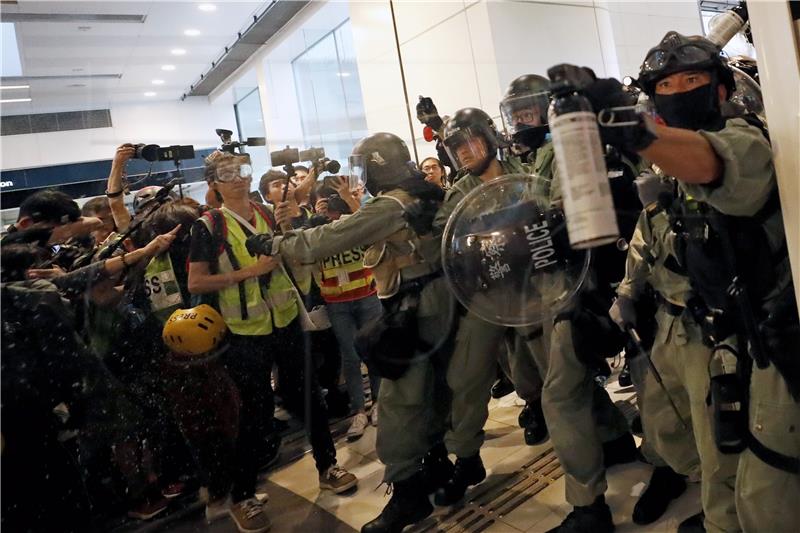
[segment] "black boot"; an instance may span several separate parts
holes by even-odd
[[[479,454],[466,458],[457,458],[452,477],[439,489],[435,492],[434,502],[436,505],[443,506],[451,505],[460,501],[463,497],[468,487],[482,482],[486,476],[486,472]]]
[[[433,507],[430,503],[424,488],[424,479],[421,471],[410,478],[393,483],[393,490],[391,498],[378,517],[362,526],[361,533],[399,533],[407,526],[423,520],[432,513]]]
[[[454,469],[453,463],[449,459],[445,445],[440,442],[428,451],[423,460],[423,468],[424,480],[427,494],[433,493],[439,488],[444,486],[448,480],[452,478]]]
[[[546,533],[613,533],[614,527],[611,512],[602,495],[600,495],[590,506],[576,506],[573,510],[565,519],[560,526],[550,530]]]
[[[506,375],[502,373],[498,379],[494,384],[491,389],[491,397],[497,399],[501,398],[515,391],[515,389],[513,384]]]
[[[706,531],[704,525],[704,512],[699,513],[691,516],[679,524],[678,533],[703,533]]]
[[[548,431],[541,405],[541,400],[534,402],[527,402],[520,414],[518,420],[520,426],[525,429],[524,436],[526,444],[531,446],[539,444],[545,441],[548,436]]]
[[[612,441],[603,443],[604,464],[605,468],[609,468],[615,465],[629,463],[636,460],[636,445],[632,435],[627,433]]]
[[[684,477],[676,473],[668,466],[654,468],[649,484],[635,505],[632,515],[633,522],[639,525],[645,525],[654,522],[660,518],[666,510],[672,500],[680,496],[686,489],[686,483]]]

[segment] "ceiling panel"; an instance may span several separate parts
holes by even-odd
[[[238,32],[251,24],[252,15],[264,9],[265,1],[216,2],[217,11],[204,12],[197,9],[198,2],[124,2],[70,1],[46,2],[21,0],[17,5],[3,5],[3,12],[51,14],[115,14],[146,15],[144,23],[68,22],[15,22],[20,51],[23,76],[84,76],[88,74],[121,74],[121,79],[100,81],[86,79],[30,80],[32,103],[2,105],[2,115],[75,110],[97,107],[98,101],[121,103],[179,99],[187,87],[197,79],[224,52],[224,47],[234,42]],[[183,32],[189,28],[199,30],[200,36],[187,37]],[[174,56],[169,52],[176,47],[187,51],[184,56]],[[176,69],[167,72],[160,69],[163,64],[173,65]],[[163,85],[152,85],[152,79],[164,80]],[[143,96],[148,91],[157,92],[157,97]]]

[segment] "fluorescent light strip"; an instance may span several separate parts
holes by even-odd
[[[25,102],[29,102],[33,99],[29,98],[20,98],[16,99],[0,99],[0,103],[12,103]]]
[[[28,85],[13,85],[9,86],[0,86],[0,90],[4,90],[9,89],[9,90],[22,89],[28,89],[31,87]]]

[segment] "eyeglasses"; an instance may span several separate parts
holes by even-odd
[[[423,172],[427,173],[440,168],[438,164],[429,164],[431,165],[426,165],[420,168]]]
[[[642,66],[642,72],[654,72],[663,69],[669,62],[673,58],[677,59],[681,65],[689,66],[699,64],[712,59],[714,55],[709,49],[695,44],[686,44],[676,48],[668,50],[662,49],[653,50],[646,58]]]
[[[243,180],[250,178],[252,175],[252,168],[248,163],[236,166],[230,166],[217,169],[217,181],[224,183],[232,182],[238,179]]]

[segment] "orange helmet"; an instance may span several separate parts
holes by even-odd
[[[226,325],[221,315],[213,308],[206,303],[192,308],[175,310],[164,325],[162,336],[163,340],[175,358],[188,362],[201,360],[210,355],[215,355],[221,345],[227,331]]]

